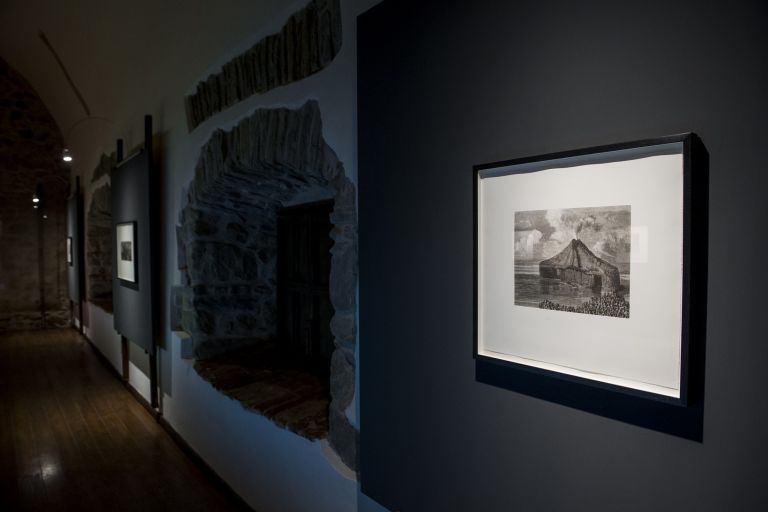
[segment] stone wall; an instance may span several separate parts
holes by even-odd
[[[86,234],[85,246],[86,260],[86,284],[88,300],[108,312],[112,313],[112,263],[113,247],[111,219],[112,206],[111,201],[111,188],[110,184],[112,170],[116,164],[116,152],[109,155],[102,154],[91,178],[91,184],[98,185],[92,192],[90,202],[86,210],[85,228]],[[98,186],[100,180],[105,183]]]
[[[0,330],[30,329],[66,326],[69,320],[69,302],[67,297],[65,244],[66,234],[66,200],[69,190],[69,173],[60,160],[62,145],[61,133],[42,102],[30,85],[4,61],[0,58]],[[32,197],[39,185],[42,192],[40,208],[33,209]]]
[[[111,185],[107,183],[94,190],[91,199],[86,218],[86,257],[87,279],[87,294],[88,300],[108,312],[112,312],[112,262],[113,253],[111,203]]]
[[[334,59],[342,45],[342,30],[339,0],[312,0],[306,7],[292,15],[279,33],[268,36],[245,52],[225,64],[220,72],[199,83],[194,94],[186,97],[185,101],[189,130],[193,129],[212,115],[255,94],[260,94],[277,87],[301,80],[323,69]]]
[[[102,154],[100,158],[99,163],[92,174],[91,183],[94,183],[103,177],[106,176],[108,180],[111,180],[112,169],[116,166],[116,153],[112,152],[110,155]]]
[[[349,424],[344,413],[354,397],[355,372],[357,257],[357,222],[355,210],[355,189],[333,151],[323,140],[319,105],[312,100],[299,109],[260,109],[228,132],[217,130],[204,146],[177,225],[178,266],[182,273],[183,285],[173,289],[171,313],[173,328],[187,332],[192,338],[192,356],[201,359],[274,338],[276,331],[276,308],[277,208],[311,197],[332,197],[334,202],[331,237],[334,243],[331,253],[330,297],[335,313],[330,326],[336,342],[331,364],[330,442],[346,463],[356,468],[357,431]]]

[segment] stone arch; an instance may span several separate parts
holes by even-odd
[[[202,359],[273,338],[276,333],[276,305],[277,211],[279,207],[323,197],[333,197],[330,297],[335,312],[330,325],[335,347],[331,360],[329,423],[328,436],[331,445],[349,466],[356,467],[357,431],[348,421],[344,412],[352,402],[355,386],[356,300],[357,272],[357,228],[354,185],[346,175],[342,164],[323,138],[320,110],[316,101],[309,101],[296,110],[283,108],[258,110],[229,131],[216,130],[203,148],[177,226],[178,267],[182,275],[183,285],[174,289],[172,320],[175,329],[187,332],[191,339],[191,357]]]
[[[66,203],[69,192],[69,169],[60,161],[64,142],[59,128],[43,102],[28,81],[0,57],[0,331],[67,327],[70,321],[70,306],[67,287],[66,238]],[[36,193],[41,195],[38,208],[32,208],[31,197]]]
[[[112,312],[112,244],[111,189],[110,183],[106,183],[93,191],[87,215],[86,257],[88,282],[87,282],[88,300],[108,312]]]

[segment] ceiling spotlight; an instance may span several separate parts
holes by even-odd
[[[45,213],[43,216],[43,219],[47,219],[48,217]]]
[[[36,210],[38,207],[38,205],[36,204],[33,206]]]
[[[64,148],[62,154],[62,160],[66,162],[70,162],[74,159],[73,158],[69,149],[68,148]]]
[[[32,202],[35,203],[39,203],[40,201],[39,196],[38,198],[37,194],[33,194]]]

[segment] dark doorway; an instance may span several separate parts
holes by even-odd
[[[330,301],[329,286],[332,241],[330,237],[331,226],[330,215],[333,209],[333,200],[319,202],[278,209],[278,259],[277,268],[278,290],[278,331],[279,343],[293,354],[303,357],[313,367],[324,372],[329,372],[330,358],[334,348],[330,325],[333,309]]]

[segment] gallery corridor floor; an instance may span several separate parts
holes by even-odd
[[[0,511],[72,510],[83,511],[242,511],[247,509],[229,494],[207,478],[97,357],[93,349],[76,331],[70,329],[0,334]]]

